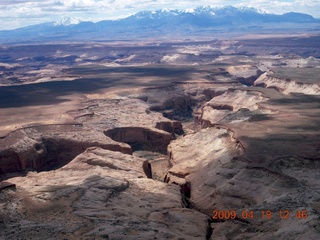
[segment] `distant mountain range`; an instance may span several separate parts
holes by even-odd
[[[283,31],[301,31],[301,29],[308,29],[311,31],[320,31],[320,19],[316,19],[309,15],[305,14],[292,12],[280,15],[266,13],[253,8],[237,8],[230,6],[221,8],[203,7],[181,11],[182,10],[168,10],[146,11],[139,12],[126,18],[118,20],[106,20],[95,23],[81,21],[75,18],[65,18],[55,22],[40,24],[13,30],[0,31],[0,42],[25,42],[36,41],[97,40],[116,40],[114,39],[128,40],[135,38],[170,37],[185,36],[183,37],[204,35],[213,36],[220,33],[251,33],[276,32],[283,33]]]

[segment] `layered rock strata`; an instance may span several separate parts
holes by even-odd
[[[285,96],[272,89],[264,89],[254,88],[250,91],[243,89],[227,91],[223,94],[213,98],[203,106],[199,120],[203,129],[173,141],[169,146],[170,159],[171,167],[166,177],[166,181],[181,184],[191,183],[190,205],[194,208],[213,217],[212,230],[212,239],[236,239],[251,238],[268,239],[272,237],[280,238],[297,239],[303,238],[316,239],[319,234],[319,206],[314,203],[320,200],[318,181],[313,177],[318,175],[320,157],[318,144],[320,135],[317,121],[314,117],[320,114],[319,109],[315,109],[319,101],[319,96],[293,95]],[[236,215],[234,219],[223,217],[227,211],[234,211]]]
[[[62,168],[54,171],[37,173],[32,171],[25,177],[10,178],[10,182],[17,185],[17,191],[8,190],[0,193],[1,215],[0,236],[6,239],[39,238],[44,239],[49,236],[53,239],[150,239],[205,239],[208,228],[208,216],[191,209],[182,208],[178,186],[164,183],[145,178],[141,166],[144,160],[130,155],[94,147],[88,149]]]
[[[292,79],[285,79],[277,77],[272,76],[267,73],[263,73],[254,83],[254,85],[269,88],[275,88],[283,93],[287,95],[291,93],[301,93],[311,95],[319,95],[320,93],[320,87],[318,84],[314,83],[307,83],[305,82]]]
[[[131,154],[132,150],[130,146],[124,143],[120,143],[116,142],[111,139],[106,137],[103,133],[82,129],[82,127],[68,127],[68,131],[62,131],[66,129],[59,129],[59,126],[38,126],[16,131],[8,135],[4,138],[0,139],[1,143],[0,157],[1,161],[0,170],[0,174],[25,171],[28,170],[45,170],[55,168],[62,166],[84,151],[89,147],[94,146],[98,146],[105,149],[122,152],[127,154]]]
[[[132,91],[122,85],[117,89],[110,89],[84,95],[80,105],[66,113],[70,122],[60,125],[33,124],[3,136],[1,140],[1,177],[7,179],[0,189],[0,237],[8,239],[30,238],[77,239],[233,239],[275,239],[317,239],[319,232],[319,174],[319,96],[315,93],[306,95],[299,90],[297,95],[288,90],[278,91],[273,88],[261,88],[264,74],[255,82],[255,86],[248,87],[236,82],[243,78],[251,82],[261,73],[257,67],[240,66],[228,69],[206,66],[206,70],[201,69],[201,80],[189,80],[179,82],[163,79],[163,83],[142,79],[142,89],[134,82]],[[145,152],[157,151],[164,160],[167,149],[169,160],[166,166],[160,164],[161,178],[152,159],[136,157],[149,155]],[[3,173],[27,170],[26,176],[14,177]],[[234,218],[226,218],[226,211],[236,211]],[[154,179],[162,179],[162,173],[168,168],[164,183]],[[147,169],[143,169],[144,163],[148,163]],[[238,74],[242,67],[244,74]]]

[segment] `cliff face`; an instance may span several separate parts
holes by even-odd
[[[214,221],[211,225],[213,230],[211,239],[227,237],[231,239],[237,239],[240,232],[244,232],[241,236],[251,238],[267,239],[271,237],[282,237],[281,231],[285,231],[289,238],[300,239],[296,236],[307,236],[314,239],[319,234],[318,221],[318,207],[314,208],[311,199],[320,199],[316,189],[319,189],[319,183],[312,178],[319,169],[319,140],[318,121],[314,118],[320,114],[318,107],[319,97],[315,87],[312,96],[311,91],[307,91],[310,96],[302,94],[296,95],[283,95],[282,93],[291,92],[290,85],[284,85],[285,89],[280,93],[274,89],[254,88],[250,89],[228,90],[224,94],[214,97],[202,106],[198,119],[202,129],[171,142],[168,148],[171,166],[165,180],[182,185],[186,183],[190,184],[191,190],[189,201],[191,207],[209,215],[213,213]],[[236,212],[237,221],[226,220],[222,217],[214,216],[214,211],[221,214],[227,210]],[[292,222],[285,225],[279,223],[283,218],[283,211],[287,211],[288,217]],[[303,233],[298,229],[301,222],[313,227],[306,227]],[[298,217],[302,210],[309,215],[302,218]],[[268,210],[271,214],[267,221],[264,214]],[[272,233],[263,232],[266,228],[274,229]],[[254,216],[247,219],[245,210]],[[297,88],[293,91],[303,93]],[[261,78],[254,83],[259,84]],[[256,231],[253,235],[250,230]]]
[[[301,93],[311,95],[319,95],[320,93],[320,88],[318,84],[314,83],[304,83],[303,81],[299,81],[292,79],[287,79],[276,77],[271,76],[273,75],[268,75],[268,73],[263,73],[254,83],[255,86],[260,86],[268,88],[275,88],[279,91],[286,95],[290,94],[291,93]]]
[[[0,173],[3,174],[13,172],[18,172],[23,171],[27,169],[37,169],[46,164],[45,158],[47,154],[46,148],[41,139],[35,139],[31,138],[23,131],[17,131],[4,138],[6,139],[1,139],[2,145],[0,156],[0,163],[1,161],[0,169]]]
[[[155,127],[158,129],[171,133],[172,135],[176,134],[180,135],[183,134],[183,129],[182,125],[180,121],[159,121],[161,122],[157,122]]]
[[[255,66],[249,65],[242,65],[238,66],[232,66],[227,68],[228,73],[229,73],[239,82],[247,86],[252,86],[255,81],[263,74],[263,71],[259,68]]]
[[[145,178],[141,166],[144,160],[130,155],[94,147],[88,149],[62,168],[53,171],[37,173],[31,172],[25,177],[10,178],[10,182],[17,185],[19,190],[15,192],[11,190],[5,192],[0,190],[1,199],[9,203],[5,206],[1,207],[0,214],[5,214],[9,211],[2,223],[0,236],[4,236],[8,239],[18,239],[23,237],[42,238],[52,237],[58,239],[67,238],[82,239],[84,231],[87,238],[97,238],[122,239],[125,235],[125,239],[149,239],[153,238],[166,239],[184,238],[193,239],[205,239],[208,227],[208,216],[191,209],[182,208],[178,186],[164,183]],[[24,189],[19,189],[22,184]],[[14,227],[15,231],[9,231]]]
[[[121,100],[93,100],[81,108],[70,111],[67,113],[73,117],[72,123],[51,125],[38,124],[15,131],[7,135],[0,139],[0,170],[1,174],[31,170],[45,170],[60,167],[69,162],[78,155],[90,147],[96,146],[113,151],[118,151],[127,154],[132,154],[132,151],[141,150],[146,150],[159,152],[165,154],[167,153],[167,147],[171,140],[175,138],[175,134],[180,134],[183,132],[181,123],[178,121],[172,121],[164,117],[159,113],[149,111],[149,105],[138,99],[123,99]],[[104,114],[107,110],[108,114]]]
[[[201,110],[201,114],[198,118],[199,123],[200,123],[202,128],[204,128],[218,124],[233,122],[242,122],[247,121],[254,115],[266,113],[271,113],[266,109],[262,108],[259,104],[263,102],[267,101],[268,97],[264,97],[262,93],[257,91],[237,90],[228,90],[223,94],[213,98],[202,106]]]
[[[121,128],[115,128],[105,131],[105,135],[118,142],[123,142],[131,145],[134,150],[146,150],[158,152],[166,154],[167,152],[167,147],[170,142],[173,138],[171,133],[154,128],[129,127],[125,127]]]
[[[150,107],[148,108],[152,111],[160,112],[165,117],[171,119],[180,120],[184,120],[192,117],[192,108],[194,104],[189,94],[188,94],[179,87],[179,82],[176,87],[174,84],[168,87],[154,88],[146,89],[144,92],[144,96],[146,96],[146,103],[148,103]]]
[[[47,130],[54,131],[55,126],[49,126],[38,129],[36,127],[23,130],[19,130],[1,139],[2,143],[3,143],[0,156],[0,174],[19,172],[27,170],[45,170],[55,168],[62,166],[70,161],[89,147],[94,146],[98,146],[105,149],[122,152],[126,154],[133,154],[130,146],[123,143],[118,143],[108,138],[101,133],[92,131],[79,131],[60,132],[57,128],[55,133],[47,133]],[[10,145],[10,140],[15,141]]]

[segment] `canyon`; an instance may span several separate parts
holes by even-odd
[[[1,48],[0,126],[0,239],[104,239],[318,239],[320,232],[320,172],[320,94],[320,65],[318,36],[294,36],[285,40],[269,36],[228,40],[218,40],[158,42],[126,42],[31,45],[14,45]],[[149,163],[151,168],[152,178],[146,169]]]

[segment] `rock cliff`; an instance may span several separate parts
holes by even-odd
[[[17,185],[17,191],[8,190],[0,192],[1,198],[1,222],[0,226],[1,230],[0,236],[10,239],[33,238],[45,238],[49,236],[54,239],[148,239],[154,238],[161,239],[205,239],[208,227],[208,216],[191,209],[181,208],[180,194],[177,186],[164,183],[145,178],[141,167],[143,160],[134,156],[95,147],[88,149],[62,168],[54,171],[37,173],[32,171],[25,177],[10,178],[10,182]]]

